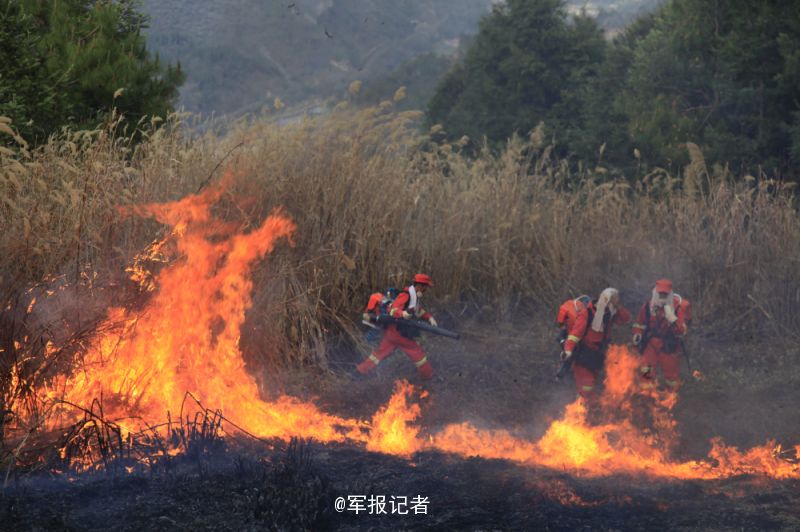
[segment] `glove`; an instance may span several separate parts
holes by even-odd
[[[677,317],[673,308],[673,306],[668,304],[663,307],[665,319],[671,324],[677,321]]]
[[[405,311],[403,311],[402,315],[403,319],[411,319],[412,317],[412,316],[409,312]]]
[[[634,333],[632,337],[632,341],[633,345],[637,346],[641,343],[642,337],[641,333]]]
[[[438,327],[438,324],[434,317],[430,317],[428,321],[430,325],[435,326],[433,327]]]
[[[562,351],[560,355],[560,359],[563,361],[567,360],[567,359],[571,358],[572,354],[573,354],[572,351]]]

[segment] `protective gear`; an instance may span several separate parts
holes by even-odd
[[[562,350],[567,350],[572,351],[573,347],[579,342],[586,327],[586,307],[590,302],[585,302],[580,298],[572,300],[568,300],[563,303],[559,309],[557,317],[557,324],[565,331],[560,335],[563,335]]]
[[[568,335],[566,328],[562,328],[557,331],[559,332],[558,333],[556,339],[559,344],[562,348],[562,351]]]
[[[418,298],[422,293],[418,293],[416,289],[414,284],[412,284],[403,291],[408,294],[408,302],[401,308],[413,310],[417,308],[418,302]]]
[[[642,305],[638,314],[636,321],[633,326],[633,333],[641,333],[645,338],[660,337],[666,334],[671,329],[673,333],[682,336],[686,334],[691,320],[691,304],[678,294],[670,293],[671,298],[662,305],[654,305],[653,299]],[[678,319],[672,323],[666,318],[667,306],[671,307],[671,311]],[[654,296],[658,295],[654,289]]]
[[[391,303],[392,299],[385,295],[378,292],[371,294],[366,308],[362,312],[362,322],[370,328],[364,333],[364,339],[370,344],[378,342],[382,334],[382,329],[371,325],[377,323],[379,316],[386,314]]]
[[[415,365],[420,379],[427,380],[433,376],[433,370],[421,346],[413,340],[402,336],[394,325],[390,325],[387,329],[377,349],[357,366],[357,371],[363,375],[367,374],[396,349],[402,350]]]
[[[677,316],[672,305],[668,304],[663,307],[664,311],[664,316],[667,321],[671,324],[675,323],[677,320]]]
[[[572,369],[578,393],[586,400],[590,402],[596,401],[597,397],[594,388],[599,372],[603,365],[605,349],[610,339],[613,324],[622,325],[630,321],[631,314],[624,306],[618,305],[613,314],[606,311],[611,300],[616,294],[616,290],[610,289],[603,293],[599,299],[604,301],[605,307],[602,311],[591,301],[585,303],[577,299],[567,301],[560,307],[557,319],[567,332],[560,357],[562,361],[572,358]],[[600,330],[593,330],[592,324],[597,325]],[[594,319],[600,313],[600,321]]]
[[[600,295],[595,306],[595,311],[593,319],[592,318],[591,329],[596,332],[602,333],[604,329],[605,312],[608,308],[612,318],[616,312],[616,310],[611,302],[613,298],[618,297],[618,290],[610,287],[603,290]]]
[[[430,379],[433,375],[433,370],[421,346],[412,339],[420,332],[402,323],[391,323],[386,328],[381,343],[373,353],[358,366],[358,371],[363,374],[367,373],[377,365],[377,363],[389,356],[396,349],[401,349],[415,364],[419,376],[423,379]],[[414,317],[431,322],[432,315],[419,306],[416,300],[414,286],[412,285],[403,289],[392,302],[388,312],[389,316],[396,318],[410,319]],[[431,324],[436,324],[434,319]]]
[[[662,279],[657,280],[655,284],[655,288],[656,292],[666,292],[668,293],[673,291],[673,285],[671,280],[662,278]]]
[[[437,327],[438,325],[437,321],[432,317],[431,316],[428,320],[428,321],[432,326]]]
[[[637,332],[633,334],[632,339],[632,343],[633,345],[638,346],[641,342],[642,338],[642,334]]]
[[[413,282],[430,286],[434,286],[431,278],[428,274],[418,273],[413,277]]]
[[[686,335],[691,319],[691,307],[688,301],[672,291],[672,282],[661,278],[656,284],[650,300],[642,305],[633,328],[634,337],[640,336],[640,350],[642,354],[639,380],[640,388],[644,390],[655,388],[658,369],[662,373],[665,383],[671,390],[676,391],[680,385],[679,364],[680,357],[685,355],[681,339]],[[666,293],[668,297],[662,297],[659,292]]]
[[[378,292],[374,292],[376,293],[371,294],[364,312],[378,314],[381,310],[381,305],[385,297],[384,295]]]
[[[662,298],[661,292],[654,288],[652,292],[650,304],[651,312],[655,312],[657,309],[662,308],[666,305],[673,301],[674,297],[674,293],[670,292],[666,293]]]
[[[393,301],[389,310],[390,317],[409,319],[415,317],[427,321],[432,315],[420,307],[417,298],[417,293],[412,284],[401,291],[397,298]],[[419,330],[400,325],[398,328],[403,335],[408,338],[412,338],[419,335]]]
[[[656,386],[656,368],[660,368],[665,382],[671,390],[676,391],[680,385],[680,373],[679,366],[680,358],[674,354],[668,354],[659,349],[656,349],[652,343],[648,343],[644,351],[641,361],[639,385],[642,389],[654,389]]]

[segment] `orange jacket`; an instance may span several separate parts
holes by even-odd
[[[593,301],[586,305],[578,300],[569,300],[564,303],[559,310],[558,319],[559,323],[563,323],[568,333],[567,339],[564,345],[564,351],[572,352],[579,343],[593,350],[600,349],[603,342],[611,338],[612,324],[622,325],[629,322],[632,314],[623,306],[619,304],[611,322],[606,322],[602,332],[598,332],[591,329],[591,320],[594,315],[595,310]],[[561,320],[563,314],[564,320]]]
[[[398,295],[390,306],[389,315],[395,318],[402,318],[402,314],[404,310],[407,311],[416,317],[425,320],[429,319],[433,316],[421,307],[419,299],[417,301],[417,309],[411,309],[407,308],[410,301],[410,296],[408,287],[405,287]]]
[[[562,328],[565,328],[568,332],[574,323],[580,310],[586,307],[580,299],[571,299],[564,302],[560,307],[557,316],[557,325]]]
[[[381,293],[377,292],[372,294],[371,294],[369,299],[368,304],[365,310],[367,312],[372,312],[378,314],[379,306],[385,296]]]
[[[650,301],[646,302],[640,309],[636,321],[633,326],[633,333],[644,334],[646,329],[655,337],[654,340],[658,340],[660,346],[660,337],[670,333],[680,337],[685,335],[688,331],[688,324],[691,319],[691,307],[689,301],[676,294],[673,296],[673,306],[677,319],[671,326],[664,317],[664,311],[662,307],[657,307],[654,311],[650,313],[650,318],[648,323],[647,317]]]

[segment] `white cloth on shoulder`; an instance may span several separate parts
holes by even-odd
[[[618,290],[610,287],[603,290],[598,299],[597,304],[591,326],[592,330],[598,332],[604,332],[604,326],[603,320],[606,309],[610,311],[612,319],[617,310],[611,302],[612,297],[618,294]]]

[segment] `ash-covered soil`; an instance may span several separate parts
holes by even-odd
[[[354,372],[354,365],[370,352],[368,346],[361,346],[363,353],[345,353],[331,362],[334,378],[319,379],[297,374],[266,377],[266,386],[277,394],[286,393],[317,402],[328,412],[367,419],[391,397],[395,380],[406,379],[430,393],[421,401],[423,425],[430,433],[449,423],[468,421],[480,427],[508,429],[537,440],[554,419],[561,417],[565,406],[576,398],[576,389],[571,374],[562,382],[555,382],[558,352],[554,329],[540,325],[547,320],[540,318],[505,325],[498,328],[478,323],[455,327],[464,334],[460,341],[427,335],[421,340],[435,371],[434,379],[426,382],[417,378],[413,364],[399,351],[387,359],[369,376],[363,378]],[[790,448],[800,442],[800,366],[788,364],[791,360],[800,361],[800,345],[790,342],[779,344],[774,341],[748,344],[707,340],[696,335],[687,341],[692,369],[702,371],[702,380],[693,378],[685,361],[680,362],[683,384],[674,414],[681,438],[675,457],[684,460],[706,457],[712,437],[720,437],[728,444],[744,448],[762,445],[769,439]],[[614,331],[614,339],[621,344],[629,340],[629,327]]]
[[[227,440],[222,448],[126,473],[123,469],[71,479],[64,477],[9,478],[0,503],[0,530],[329,530],[428,529],[451,530],[800,530],[800,481],[778,481],[744,476],[720,481],[673,481],[624,476],[590,479],[575,478],[563,472],[525,467],[504,461],[457,457],[435,452],[420,452],[409,460],[367,452],[359,447],[303,442],[266,444],[242,437]],[[521,327],[502,329],[474,326],[466,330],[462,342],[430,337],[423,340],[437,375],[430,383],[417,382],[412,364],[399,352],[381,366],[375,375],[362,380],[351,371],[363,354],[343,353],[332,360],[333,374],[296,373],[263,377],[270,394],[288,393],[315,401],[329,412],[367,419],[390,398],[396,378],[406,378],[430,392],[421,402],[423,436],[449,423],[467,421],[483,427],[508,429],[536,440],[574,397],[573,382],[553,382],[556,351],[550,331]],[[800,395],[792,368],[769,368],[764,346],[721,346],[692,342],[693,363],[705,373],[702,381],[692,379],[684,367],[685,385],[675,413],[681,436],[676,459],[705,458],[711,437],[720,436],[730,445],[749,447],[774,439],[788,447],[800,443]],[[337,498],[357,495],[386,497],[385,514],[370,513],[366,498],[364,512],[336,511]],[[391,497],[407,497],[409,515],[392,514]],[[415,496],[427,497],[427,504],[416,504],[416,516],[411,503]]]
[[[490,530],[796,530],[800,525],[800,481],[766,481],[744,477],[712,482],[676,482],[619,477],[581,480],[559,472],[524,468],[501,460],[462,459],[437,453],[420,453],[410,461],[351,448],[311,444],[292,450],[256,448],[232,450],[199,460],[177,459],[170,470],[152,474],[106,474],[70,482],[62,480],[29,480],[6,490],[0,509],[3,530],[367,530],[390,529]],[[386,496],[385,514],[336,510],[336,499],[351,495]],[[407,514],[391,513],[390,497],[408,496]],[[411,502],[418,494],[427,498],[427,504],[415,506],[420,513],[415,515]]]

